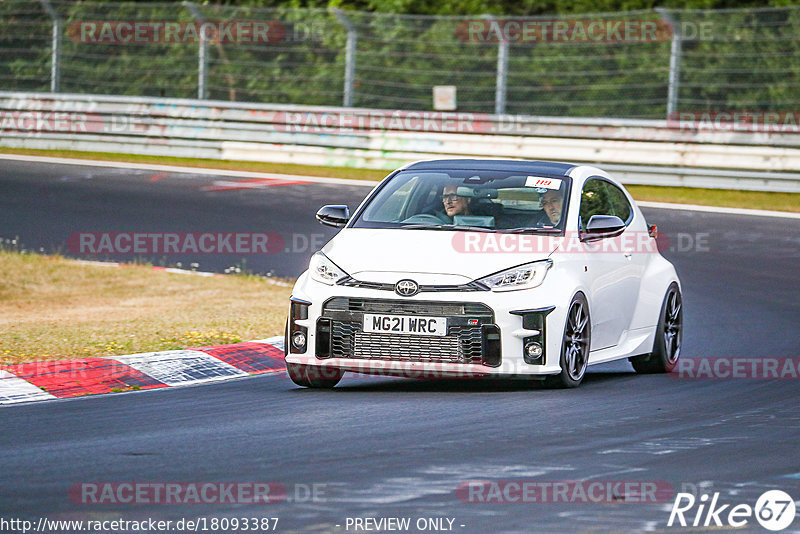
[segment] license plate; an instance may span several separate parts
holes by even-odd
[[[447,336],[447,318],[441,317],[404,316],[375,314],[364,314],[363,325],[363,331],[373,333],[389,333],[418,335],[443,336]]]

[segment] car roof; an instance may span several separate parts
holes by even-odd
[[[445,159],[439,160],[422,161],[410,164],[404,170],[476,170],[514,171],[532,174],[544,174],[566,176],[575,168],[575,164],[545,161],[506,160],[486,159]]]

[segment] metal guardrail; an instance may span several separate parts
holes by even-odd
[[[66,94],[0,92],[0,146],[273,162],[384,169],[389,170],[414,160],[449,157],[488,157],[574,161],[602,166],[626,183],[790,192],[800,192],[800,134],[741,130],[733,128],[709,129],[698,123],[676,124],[655,120],[555,118],[452,112],[423,112],[286,105],[252,104],[181,99]]]

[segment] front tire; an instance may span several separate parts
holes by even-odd
[[[673,282],[668,289],[662,305],[652,353],[635,357],[629,359],[636,372],[644,374],[671,372],[676,366],[679,358],[682,342],[682,297],[677,283]]]
[[[573,388],[581,385],[588,363],[591,338],[591,324],[588,306],[585,296],[581,293],[577,293],[569,306],[562,343],[560,360],[561,372],[557,375],[548,376],[545,380],[545,386],[550,387]]]

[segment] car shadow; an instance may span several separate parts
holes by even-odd
[[[358,392],[429,392],[433,393],[498,392],[512,392],[537,390],[557,392],[558,388],[549,388],[541,380],[496,378],[478,378],[424,379],[361,375],[350,377],[346,374],[344,379],[334,388],[337,393]],[[610,383],[635,376],[635,372],[605,371],[596,372],[588,371],[580,388],[586,388],[606,383]]]
[[[632,370],[628,371],[588,371],[585,376],[581,387],[590,384],[598,384],[615,381],[618,381],[626,377],[631,378],[639,376],[635,371]]]

